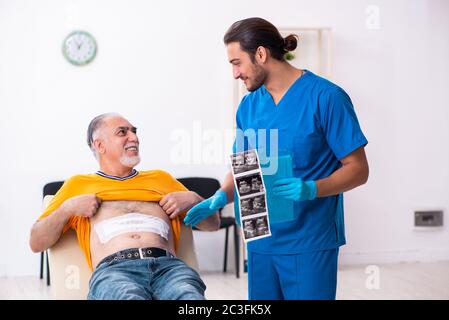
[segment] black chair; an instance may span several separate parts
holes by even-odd
[[[43,279],[44,267],[44,260],[46,260],[46,268],[47,284],[49,287],[50,283],[50,273],[49,269],[48,252],[46,249],[45,251],[41,252],[40,261],[40,279]],[[57,181],[55,182],[51,182],[46,184],[43,189],[43,198],[47,195],[55,195],[58,190],[60,189],[64,182],[65,181]]]
[[[211,197],[220,187],[220,182],[216,179],[212,178],[196,177],[188,177],[186,178],[179,178],[178,180],[188,189],[195,192],[199,195],[205,199]],[[223,272],[227,272],[227,263],[228,241],[228,235],[229,227],[234,227],[234,237],[235,255],[235,259],[236,277],[239,278],[239,241],[238,228],[234,217],[222,217],[221,210],[220,208],[219,212],[220,216],[220,229],[226,228],[225,238],[224,261],[223,268]],[[194,228],[195,231],[199,229]]]

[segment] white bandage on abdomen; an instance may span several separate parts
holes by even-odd
[[[114,237],[124,233],[137,232],[150,232],[155,233],[168,240],[169,225],[165,221],[160,218],[139,213],[131,213],[104,220],[94,225],[94,228],[101,242],[105,243]]]

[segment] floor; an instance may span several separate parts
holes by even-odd
[[[337,299],[342,300],[359,299],[363,300],[382,299],[404,300],[411,299],[449,299],[449,261],[434,263],[413,263],[389,265],[367,266],[343,266],[339,268],[338,278]],[[206,297],[211,300],[219,299],[228,300],[247,300],[247,277],[245,273],[238,280],[232,272],[225,273],[217,272],[202,272],[202,277],[207,286]],[[47,287],[44,280],[40,280],[36,277],[18,277],[14,278],[0,278],[0,299],[51,299],[51,287]]]

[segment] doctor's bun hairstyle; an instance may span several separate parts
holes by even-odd
[[[253,63],[255,62],[255,56],[257,48],[260,46],[267,48],[274,59],[281,61],[285,61],[284,55],[288,52],[296,49],[298,40],[298,36],[293,34],[288,35],[286,38],[283,38],[275,26],[269,22],[261,18],[253,17],[255,18],[249,18],[233,23],[226,33],[223,40],[226,45],[233,42],[238,42],[242,50],[248,53]]]
[[[284,47],[285,53],[295,50],[297,48],[298,36],[293,34],[291,34],[284,38]]]

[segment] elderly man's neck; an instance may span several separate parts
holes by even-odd
[[[113,166],[105,164],[101,164],[100,167],[100,171],[108,175],[119,177],[126,177],[132,174],[133,169],[132,167],[118,166],[117,165]]]

